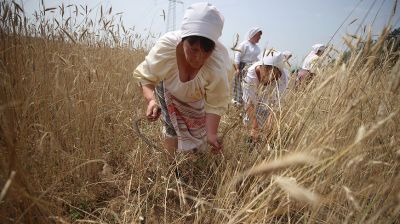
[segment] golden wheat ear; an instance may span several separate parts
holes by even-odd
[[[307,165],[315,163],[317,160],[315,157],[308,154],[302,153],[294,153],[273,161],[265,162],[259,164],[247,170],[240,173],[234,177],[232,181],[232,185],[248,177],[253,176],[261,175],[267,177],[274,173],[281,171],[290,167],[301,165]]]

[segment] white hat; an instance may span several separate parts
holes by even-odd
[[[322,44],[314,44],[312,47],[315,53],[317,53],[320,49],[321,51],[325,50],[326,46]]]
[[[265,55],[262,60],[263,65],[269,65],[277,67],[283,74],[284,72],[284,56],[281,52],[277,51],[274,51],[269,54],[270,55]]]
[[[254,27],[250,29],[247,34],[247,40],[249,40],[253,37],[259,32],[262,31],[260,27]]]
[[[286,57],[292,56],[292,52],[288,51],[283,51],[282,54]]]
[[[209,3],[203,2],[195,3],[188,7],[185,11],[181,27],[182,38],[195,35],[205,37],[215,42],[215,44],[220,36],[221,36],[224,23],[224,18],[220,13],[217,8]]]

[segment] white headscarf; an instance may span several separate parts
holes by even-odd
[[[182,23],[181,28],[182,38],[193,35],[205,37],[217,43],[219,37],[221,36],[224,23],[224,18],[220,13],[217,8],[209,3],[203,2],[195,3],[188,7],[185,12]]]
[[[265,55],[262,60],[264,66],[265,65],[269,65],[277,67],[281,72],[283,74],[285,73],[284,56],[281,52],[277,51],[273,51],[275,52],[271,52],[269,55]]]
[[[247,40],[249,40],[253,37],[259,32],[262,31],[260,27],[254,27],[250,29],[247,34]]]
[[[322,51],[326,49],[326,46],[322,44],[315,44],[312,46],[314,53],[317,53],[318,51]]]
[[[287,58],[291,56],[292,56],[292,52],[288,51],[283,51],[282,54]]]

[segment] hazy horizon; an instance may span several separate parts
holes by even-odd
[[[260,48],[274,48],[281,51],[290,50],[295,56],[291,59],[292,65],[299,65],[304,57],[308,54],[313,44],[318,43],[326,44],[333,36],[335,32],[344,21],[344,24],[334,37],[330,43],[337,49],[343,49],[342,37],[347,34],[360,34],[370,26],[373,35],[378,35],[387,23],[392,11],[395,1],[389,0],[340,0],[332,1],[310,0],[298,1],[292,0],[270,1],[255,0],[251,1],[222,0],[218,1],[210,0],[221,12],[225,18],[224,30],[220,40],[229,50],[233,45],[237,33],[240,37],[239,42],[243,41],[244,36],[251,27],[258,26],[262,28],[263,34],[259,44]],[[100,11],[100,4],[105,8],[112,7],[113,13],[123,12],[122,20],[125,27],[135,27],[135,31],[141,34],[151,33],[156,37],[166,32],[169,0],[153,0],[149,1],[139,0],[126,2],[120,0],[112,1],[108,0],[90,1],[62,0],[64,1],[44,1],[46,8],[55,7],[61,4],[77,4],[86,5],[94,11]],[[176,29],[179,29],[184,10],[191,4],[199,1],[187,0],[182,2],[177,0],[176,7]],[[40,1],[25,0],[21,2],[28,14],[39,8]],[[393,28],[399,27],[399,13],[396,12],[392,20]],[[231,58],[234,53],[230,50]],[[171,16],[170,25],[173,21]]]

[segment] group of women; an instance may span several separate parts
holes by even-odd
[[[208,144],[213,152],[221,152],[222,144],[218,139],[217,134],[221,116],[225,113],[231,100],[230,85],[228,81],[228,74],[231,70],[231,64],[226,47],[218,41],[222,33],[224,18],[216,7],[208,3],[201,2],[190,5],[185,12],[180,30],[169,32],[163,35],[153,47],[143,61],[135,70],[133,76],[141,86],[144,97],[147,101],[146,115],[149,121],[157,120],[161,115],[163,123],[164,148],[172,157],[177,152],[194,152],[208,150]],[[291,56],[290,52],[271,51],[263,56],[257,44],[261,38],[262,30],[257,27],[249,31],[246,40],[239,45],[234,59],[235,77],[233,85],[233,103],[238,106],[242,105],[246,112],[244,119],[245,124],[249,126],[253,137],[257,137],[259,128],[268,121],[270,108],[280,104],[280,99],[286,90],[288,81],[288,72],[285,64]],[[305,59],[310,58],[299,73],[298,81],[300,81],[312,73],[312,65],[317,57],[310,55]],[[323,46],[319,46],[314,54],[318,56],[323,53]]]

